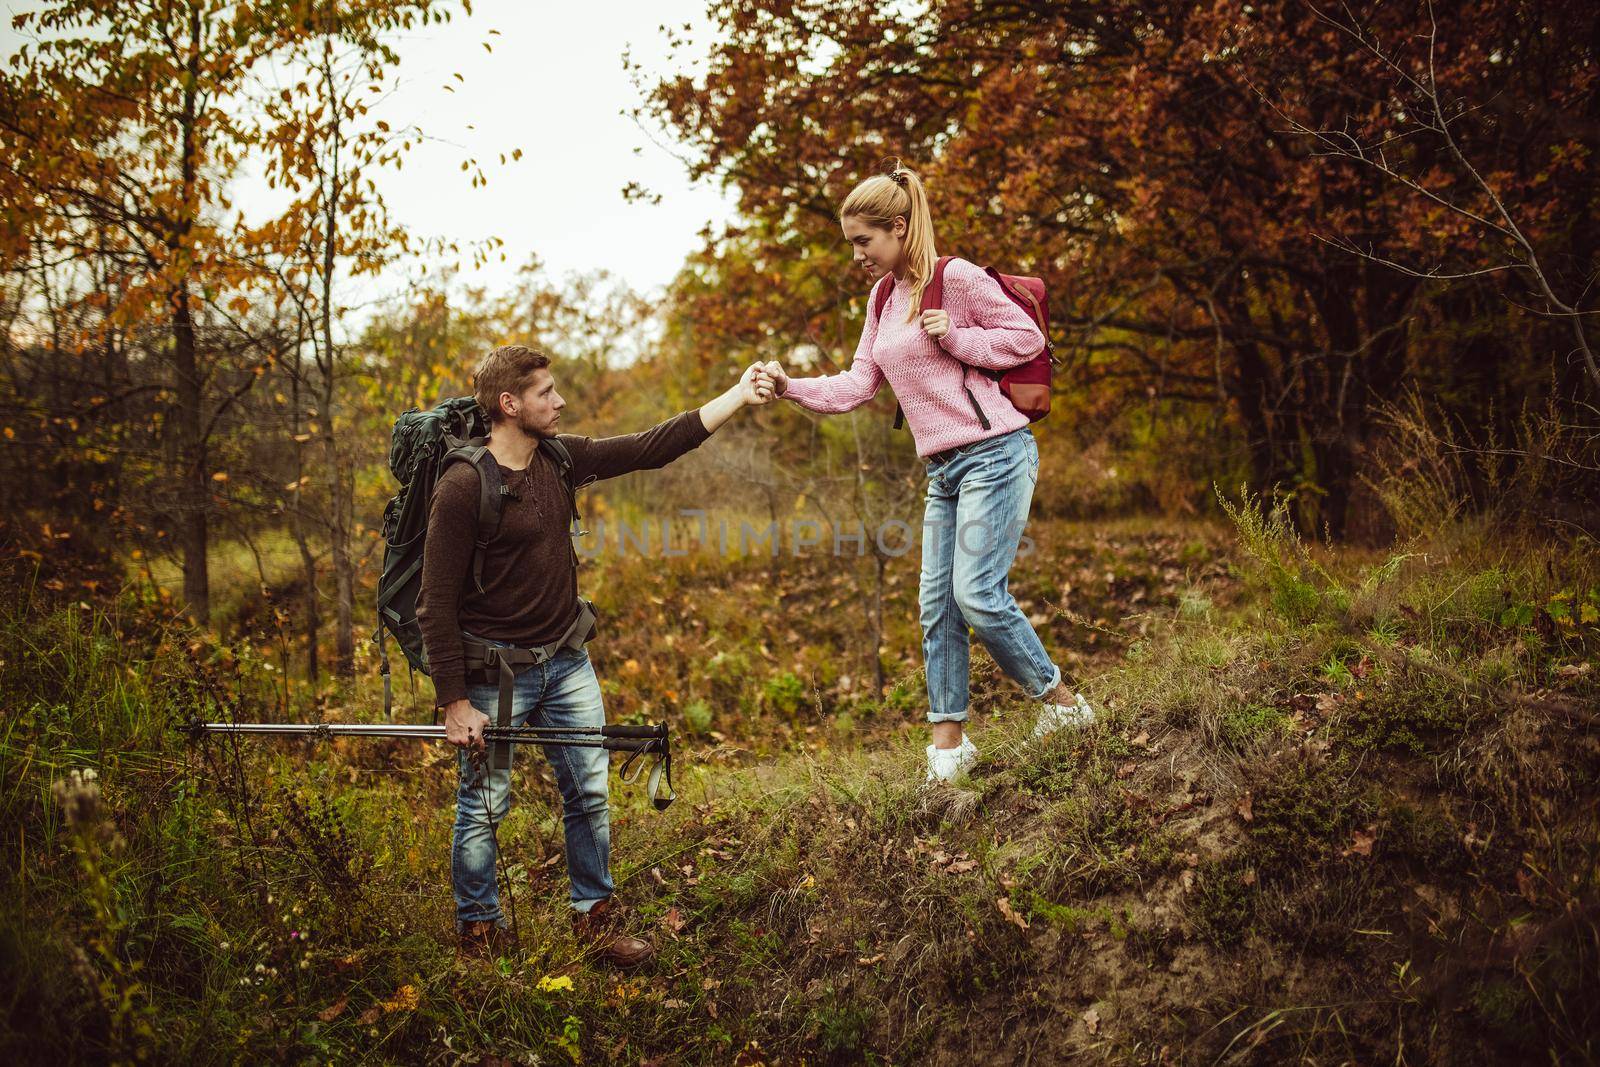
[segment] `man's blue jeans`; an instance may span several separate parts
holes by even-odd
[[[924,523],[920,600],[930,722],[965,721],[968,715],[970,652],[968,626],[983,642],[998,665],[1035,700],[1061,683],[1061,674],[1008,589],[1008,576],[1026,523],[1039,469],[1039,453],[1031,428],[1024,428],[960,448],[943,461],[929,461]]]
[[[583,912],[612,894],[614,887],[609,866],[608,752],[599,748],[545,747],[544,751],[554,770],[563,806],[566,857],[573,907]],[[459,757],[460,781],[453,835],[452,876],[459,923],[500,920],[493,826],[502,822],[510,807],[510,770],[489,771],[489,758],[472,759],[467,749]],[[566,648],[541,665],[524,668],[517,675],[514,689],[513,724],[559,727],[598,727],[605,724],[601,690],[586,650]],[[494,724],[498,711],[498,687],[486,684],[468,686],[468,700]],[[514,756],[525,746],[512,746]]]

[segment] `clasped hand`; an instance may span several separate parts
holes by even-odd
[[[768,404],[774,397],[782,397],[787,390],[789,378],[777,360],[754,364],[746,370],[744,381],[749,382],[750,396],[760,399],[747,399],[748,404]],[[950,334],[952,324],[948,312],[941,309],[924,311],[921,318],[921,327],[930,338],[937,340]]]

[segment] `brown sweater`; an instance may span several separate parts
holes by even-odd
[[[575,619],[577,599],[577,578],[570,538],[567,499],[556,462],[538,450],[524,470],[499,469],[505,484],[519,499],[506,499],[497,535],[486,548],[482,569],[483,594],[474,587],[471,572],[479,499],[479,477],[470,463],[452,463],[437,483],[430,508],[418,615],[439,706],[466,697],[461,632],[530,648],[558,640]],[[598,439],[564,434],[558,438],[571,452],[573,485],[580,486],[637,470],[660,468],[701,444],[709,435],[696,411],[688,411],[640,433]]]

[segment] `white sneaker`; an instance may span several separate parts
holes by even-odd
[[[976,762],[977,748],[963,732],[961,744],[955,748],[947,749],[940,749],[931,744],[926,749],[928,765],[926,780],[930,782],[937,781],[951,782],[963,771],[971,767]]]
[[[1039,714],[1033,733],[1035,739],[1043,738],[1064,727],[1081,728],[1093,723],[1097,715],[1081,694],[1075,694],[1075,704],[1067,705],[1048,703],[1044,704]]]

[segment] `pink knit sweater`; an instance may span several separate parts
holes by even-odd
[[[1030,421],[1008,401],[993,378],[967,368],[1008,369],[1028,361],[1044,347],[1043,335],[1028,315],[1002,292],[998,284],[979,267],[957,257],[945,269],[942,305],[951,318],[951,331],[937,342],[922,331],[920,314],[906,322],[911,282],[887,275],[874,286],[894,286],[880,318],[874,321],[869,297],[867,321],[849,370],[823,377],[790,380],[784,396],[815,412],[847,413],[872,398],[886,378],[899,401],[920,457],[1016,430]],[[963,381],[989,420],[990,430],[984,430],[963,388]]]

